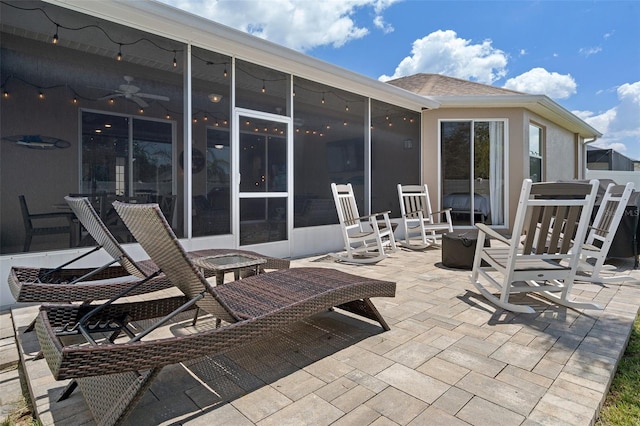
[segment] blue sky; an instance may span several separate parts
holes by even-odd
[[[640,160],[640,1],[527,1],[325,0],[160,0],[163,2],[376,79],[385,80],[422,72],[442,74],[534,94],[545,94],[604,134],[594,145],[613,148],[631,158]]]

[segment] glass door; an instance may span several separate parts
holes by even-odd
[[[236,135],[238,143],[234,144],[237,148],[238,174],[238,208],[233,210],[238,213],[234,233],[238,238],[239,246],[247,246],[263,244],[277,245],[288,253],[291,205],[290,200],[291,185],[290,176],[292,139],[290,130],[291,120],[281,115],[246,111],[236,113]]]

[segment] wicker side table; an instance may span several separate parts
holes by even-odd
[[[208,270],[213,272],[216,278],[216,285],[222,285],[224,282],[224,274],[228,272],[233,272],[235,281],[239,279],[241,270],[247,268],[255,268],[255,274],[259,274],[260,265],[265,264],[267,259],[260,257],[247,254],[231,253],[218,255],[193,258],[191,259],[194,265],[204,270]]]

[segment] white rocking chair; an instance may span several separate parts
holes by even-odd
[[[593,180],[588,183],[571,182],[563,183],[532,183],[531,179],[525,179],[522,186],[511,238],[506,238],[484,224],[476,224],[479,231],[471,278],[473,284],[489,301],[506,310],[523,313],[535,313],[534,309],[528,305],[514,304],[508,300],[512,293],[534,292],[540,293],[561,305],[579,309],[601,309],[597,304],[569,300],[580,257],[581,244],[574,244],[573,241],[584,241],[597,194],[598,180]],[[480,277],[499,290],[499,296],[493,294],[479,281]],[[484,240],[488,236],[503,243],[484,248]],[[486,262],[487,266],[482,266],[482,261]]]
[[[403,224],[404,230],[404,235],[403,246],[412,249],[423,249],[429,246],[437,243],[437,239],[441,237],[440,232],[453,232],[453,228],[450,208],[440,211],[432,212],[431,205],[427,185],[404,185],[398,184],[397,186]],[[445,222],[440,222],[440,220],[436,220],[441,214],[445,215]]]
[[[578,269],[579,273],[576,279],[583,281],[606,283],[621,282],[633,278],[628,276],[601,276],[602,271],[614,272],[604,264],[608,253],[630,197],[634,189],[634,184],[630,182],[625,185],[617,185],[610,183],[607,188],[596,214],[592,225],[589,229],[587,237],[581,251],[580,262]]]
[[[363,216],[359,215],[354,192],[351,184],[338,184],[332,183],[331,187],[344,240],[346,255],[332,253],[332,256],[342,261],[354,263],[375,263],[387,257],[389,252],[397,251],[392,225],[389,218],[389,211]]]

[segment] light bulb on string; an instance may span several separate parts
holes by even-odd
[[[174,49],[173,67],[175,68],[177,67],[177,63],[176,52]]]
[[[45,96],[43,92],[41,91],[39,91],[38,98],[42,100],[46,97]]]
[[[53,37],[52,38],[52,44],[58,44],[59,39],[58,34],[59,25],[57,23],[56,25],[56,31]]]
[[[122,59],[122,51],[121,53],[122,44],[119,44],[119,48],[116,58],[117,61],[121,61]]]
[[[228,75],[226,64],[225,63],[225,67],[223,72],[223,76],[226,78]]]
[[[261,91],[262,93],[266,93],[265,81],[263,79],[263,83]]]

